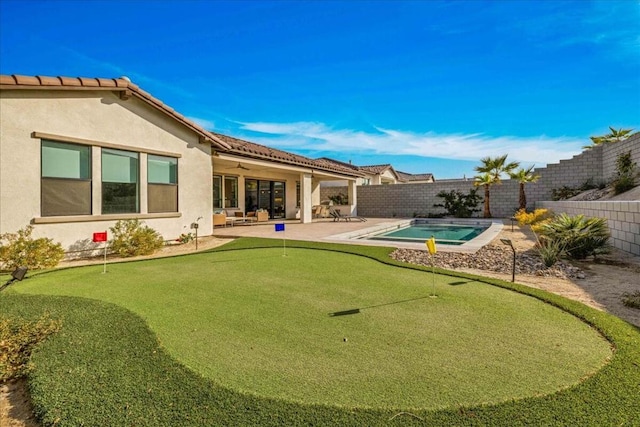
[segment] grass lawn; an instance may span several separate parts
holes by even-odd
[[[29,380],[42,418],[63,414],[62,419],[79,420],[91,407],[87,393],[100,403],[108,423],[118,410],[140,425],[197,425],[195,419],[204,424],[292,424],[341,420],[341,424],[376,424],[401,410],[409,410],[426,419],[455,423],[468,418],[459,408],[473,408],[473,416],[513,423],[519,418],[542,412],[557,420],[558,398],[566,418],[572,420],[573,409],[583,412],[590,395],[620,361],[620,346],[612,358],[611,345],[598,331],[554,305],[562,306],[591,321],[603,317],[638,342],[638,330],[614,318],[538,290],[531,293],[548,299],[552,304],[486,283],[473,276],[435,275],[436,298],[430,298],[434,276],[422,268],[399,268],[386,256],[388,249],[300,243],[283,257],[281,248],[255,248],[274,244],[270,240],[242,239],[213,252],[181,257],[110,265],[105,275],[100,266],[69,269],[33,276],[0,295],[0,309],[31,318],[48,306],[51,316],[63,318],[63,330],[46,342],[34,357],[37,367]],[[586,412],[580,418],[626,420],[614,408],[626,402],[622,397],[607,416]],[[17,294],[41,294],[90,298],[98,302],[72,298],[30,297]],[[361,312],[337,317],[329,314],[359,308]],[[135,415],[146,411],[153,415],[144,422]],[[576,403],[566,403],[574,394],[581,396]],[[507,415],[514,405],[519,416]],[[334,251],[311,249],[307,246],[323,247]],[[599,328],[612,341],[607,328]],[[184,412],[195,418],[183,420]],[[68,404],[78,398],[79,405]]]

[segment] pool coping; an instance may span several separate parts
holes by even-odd
[[[362,237],[370,234],[374,234],[390,231],[410,225],[415,219],[404,219],[399,221],[387,222],[375,226],[339,234],[331,235],[320,240],[339,243],[358,244],[372,246],[382,246],[421,250],[426,251],[426,246],[423,242],[419,243],[405,242],[386,240],[373,240],[363,239]],[[441,243],[437,243],[437,250],[444,252],[453,252],[474,253],[497,237],[503,228],[504,225],[502,219],[493,219],[471,218],[467,219],[449,218],[435,219],[419,218],[421,222],[439,223],[440,224],[483,225],[490,224],[488,229],[470,241],[459,245],[448,245]]]

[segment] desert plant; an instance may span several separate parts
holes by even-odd
[[[552,189],[552,201],[566,200],[579,194],[584,190],[567,186],[563,186],[556,189]]]
[[[52,319],[46,314],[34,321],[30,321],[20,318],[12,318],[12,317],[0,319],[0,383],[26,375],[31,368],[29,361],[31,353],[35,345],[42,341],[49,335],[59,330],[61,325],[61,321]]]
[[[616,160],[616,176],[613,183],[615,195],[620,194],[629,190],[636,186],[636,168],[637,164],[632,159],[630,150],[629,152],[619,154]]]
[[[525,185],[528,183],[533,183],[537,181],[541,176],[533,173],[534,166],[533,165],[527,169],[521,168],[515,172],[509,172],[510,177],[518,181],[519,185],[519,208],[522,210],[526,209],[527,202],[526,200]]]
[[[605,218],[587,218],[583,215],[571,216],[563,213],[540,225],[539,231],[542,235],[543,244],[548,244],[549,241],[556,242],[563,245],[568,256],[574,259],[583,259],[591,255],[595,256],[602,253],[606,253],[611,249],[608,242],[610,235]]]
[[[469,218],[476,212],[481,211],[477,207],[482,200],[482,199],[477,193],[477,189],[471,189],[467,195],[457,190],[452,190],[448,192],[444,191],[440,191],[436,196],[445,199],[443,203],[434,204],[433,207],[441,207],[445,209],[449,215],[459,218]]]
[[[192,233],[184,233],[180,235],[176,241],[183,244],[188,243],[195,240],[195,235]]]
[[[552,212],[546,209],[542,208],[540,209],[536,209],[530,213],[523,209],[518,210],[514,216],[520,225],[531,225],[535,224],[552,216]]]
[[[536,246],[538,252],[546,267],[549,268],[553,266],[563,255],[565,252],[565,247],[563,241],[558,241],[548,240]]]
[[[164,242],[162,236],[155,230],[145,225],[136,218],[131,220],[119,220],[114,227],[110,228],[113,238],[110,242],[110,249],[123,257],[152,254],[163,246]]]
[[[25,266],[31,269],[39,269],[55,267],[64,257],[64,251],[61,244],[53,242],[51,238],[41,238],[35,239],[31,236],[33,231],[33,226],[28,225],[14,233],[5,233],[0,236],[0,266],[5,270],[12,270],[20,266]]]
[[[631,136],[633,129],[623,129],[621,128],[617,130],[610,126],[609,128],[611,132],[607,134],[600,136],[591,136],[592,145],[587,146],[583,146],[583,149],[590,149],[593,147],[606,143],[612,143],[621,141],[626,139]]]
[[[485,190],[484,205],[484,217],[488,218],[492,217],[490,210],[490,185],[501,184],[501,176],[503,173],[510,174],[513,170],[519,166],[519,162],[512,162],[506,163],[507,155],[506,153],[505,155],[496,157],[495,158],[487,157],[481,159],[482,165],[475,167],[475,170],[481,174],[475,178],[474,186],[483,186]]]

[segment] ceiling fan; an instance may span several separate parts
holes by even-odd
[[[250,170],[249,168],[244,166],[240,163],[238,163],[236,167],[237,169]]]

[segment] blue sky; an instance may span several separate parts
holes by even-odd
[[[0,74],[106,77],[127,76],[140,87],[208,129],[315,158],[324,156],[361,165],[390,163],[398,170],[413,173],[432,172],[438,178],[472,177],[481,157],[509,154],[509,159],[540,166],[579,154],[591,135],[606,134],[609,126],[640,130],[640,2],[635,0],[616,1],[324,1],[320,2],[288,1],[60,1],[0,0]]]

